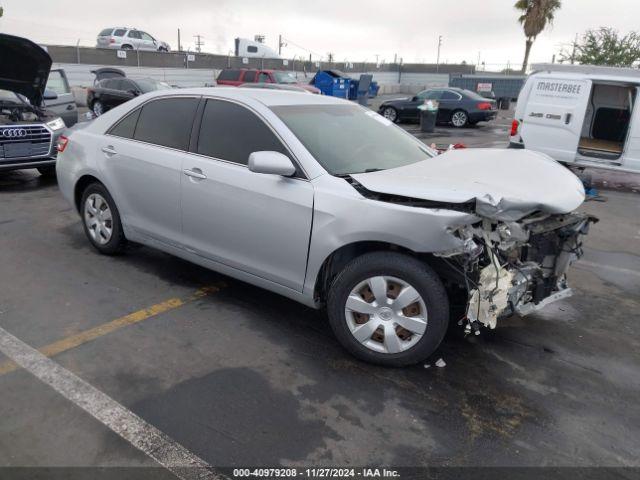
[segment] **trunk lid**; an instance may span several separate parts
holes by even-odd
[[[379,193],[446,203],[465,203],[475,201],[478,215],[498,220],[509,221],[517,220],[535,211],[541,211],[554,214],[568,213],[576,209],[584,200],[584,188],[579,179],[571,172],[548,156],[527,150],[467,149],[450,151],[436,157],[402,167],[376,172],[350,175],[368,190]]]

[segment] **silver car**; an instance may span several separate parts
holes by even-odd
[[[420,362],[435,351],[445,334],[450,317],[470,333],[495,327],[500,318],[514,314],[524,315],[571,294],[565,278],[570,263],[581,254],[581,238],[594,218],[573,212],[584,200],[583,184],[569,171],[544,155],[528,151],[478,149],[438,154],[379,114],[335,97],[271,90],[212,88],[152,92],[111,110],[61,141],[57,167],[60,190],[80,214],[88,240],[101,254],[121,253],[128,240],[145,244],[317,308],[325,306],[331,326],[341,344],[359,359],[395,367]]]
[[[147,50],[165,52],[170,52],[170,47],[168,43],[158,40],[146,32],[134,28],[114,27],[109,27],[101,31],[98,35],[96,43],[96,48],[104,48],[128,50]]]

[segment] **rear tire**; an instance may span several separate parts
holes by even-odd
[[[46,178],[55,178],[56,176],[56,171],[55,166],[47,166],[43,167],[38,167],[37,169],[40,174],[41,175]]]
[[[92,109],[93,114],[97,117],[101,115],[105,112],[104,105],[98,100],[94,100],[94,101],[91,107]]]
[[[469,122],[469,118],[467,112],[461,110],[457,110],[453,112],[450,120],[453,126],[457,128],[462,128],[466,126]]]
[[[434,353],[446,333],[449,320],[449,301],[445,290],[438,276],[428,265],[413,257],[401,253],[380,251],[368,253],[354,259],[339,273],[330,286],[327,301],[327,313],[332,330],[343,347],[356,357],[367,362],[384,366],[397,367],[411,365],[422,361]],[[417,299],[403,308],[406,291],[413,301],[414,293]],[[379,289],[370,286],[381,278],[386,281]],[[369,314],[358,313],[359,308],[370,310]],[[366,325],[370,326],[359,335],[358,330]],[[364,292],[360,298],[356,292]],[[374,291],[383,292],[376,296]],[[355,296],[355,306],[351,308]]]
[[[123,230],[118,210],[111,196],[105,187],[99,183],[92,183],[83,191],[80,207],[80,212],[85,233],[93,246],[101,253],[107,255],[114,255],[122,252],[127,242]]]

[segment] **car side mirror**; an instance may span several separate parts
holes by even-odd
[[[58,96],[56,92],[52,90],[48,89],[45,89],[43,95],[43,100],[54,100],[58,99]]]
[[[414,102],[419,101],[419,97],[417,96],[413,96],[411,100],[412,101]]]
[[[255,173],[270,174],[284,176],[291,176],[296,173],[296,169],[291,160],[291,159],[281,153],[273,151],[258,151],[250,154],[248,162],[248,166],[249,170]]]
[[[136,90],[131,89],[127,91],[129,92],[128,93],[132,94],[133,96],[137,96],[141,93]]]

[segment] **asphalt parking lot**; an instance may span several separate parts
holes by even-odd
[[[451,331],[427,368],[384,369],[357,362],[338,346],[320,312],[145,247],[134,247],[116,258],[98,255],[85,238],[76,212],[64,201],[55,184],[28,170],[0,174],[0,328],[49,357],[214,467],[274,465],[407,466],[640,466],[640,323],[640,178],[632,175],[595,174],[594,180],[606,202],[589,201],[580,208],[601,218],[585,242],[585,257],[569,274],[576,295],[527,318],[505,320],[497,330],[467,340]],[[64,396],[0,354],[0,466],[148,466],[156,463]],[[461,143],[479,147],[505,146],[508,111],[496,122],[458,131],[442,126],[424,140],[437,143]],[[440,357],[447,363],[442,369],[433,365]],[[417,125],[404,125],[410,132],[417,133]],[[154,478],[171,477],[161,469]]]

